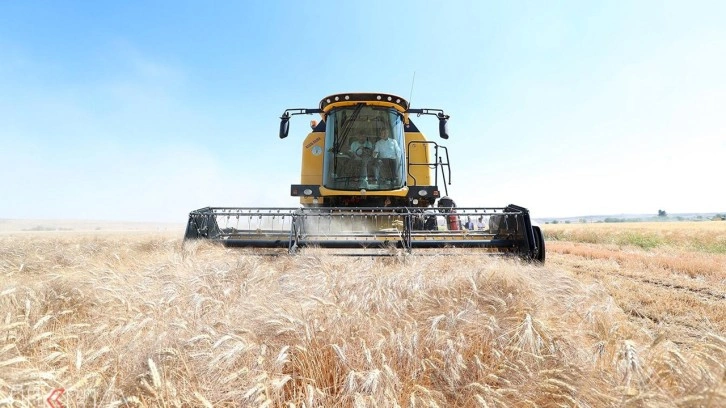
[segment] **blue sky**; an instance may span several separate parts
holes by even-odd
[[[301,144],[312,116],[293,117],[289,139],[278,139],[279,115],[287,108],[316,107],[322,97],[338,92],[381,91],[412,98],[412,108],[442,108],[451,116],[449,141],[438,140],[436,118],[422,116],[416,122],[431,138],[448,146],[452,165],[451,196],[462,206],[523,205],[536,217],[637,213],[726,212],[724,169],[726,143],[726,2],[636,1],[583,2],[392,1],[78,2],[0,1],[0,146],[4,192],[0,197],[0,218],[92,219],[184,222],[190,210],[210,205],[239,206],[297,206],[297,201],[289,196],[289,184],[299,182]]]

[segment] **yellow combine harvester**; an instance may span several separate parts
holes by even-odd
[[[321,121],[311,121],[311,131],[302,143],[301,183],[291,185],[291,195],[300,198],[301,208],[250,208],[208,207],[190,212],[185,239],[210,239],[229,246],[269,248],[286,248],[292,253],[301,247],[310,246],[329,248],[369,248],[396,247],[410,251],[414,248],[485,248],[485,252],[511,254],[544,263],[545,252],[543,235],[539,227],[533,226],[527,209],[514,205],[502,208],[482,207],[458,208],[446,192],[451,176],[447,148],[425,138],[410,116],[432,115],[438,118],[440,138],[448,139],[447,123],[449,116],[439,109],[411,109],[407,101],[396,95],[380,93],[340,93],[323,98],[315,109],[286,109],[282,115],[279,135],[282,140],[288,136],[290,117],[303,114],[320,114]],[[444,190],[443,197],[438,185],[440,179]]]

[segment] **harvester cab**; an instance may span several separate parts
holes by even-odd
[[[441,109],[412,109],[406,100],[396,95],[380,93],[341,93],[322,98],[317,108],[286,109],[281,116],[279,138],[288,137],[290,118],[295,115],[320,114],[320,121],[311,121],[311,131],[302,142],[301,173],[300,184],[291,184],[290,195],[300,199],[300,208],[234,208],[208,207],[190,212],[185,239],[210,239],[231,246],[275,248],[287,248],[291,253],[304,246],[331,248],[365,248],[398,247],[409,251],[415,248],[481,248],[482,252],[517,255],[523,258],[543,262],[545,258],[543,235],[539,227],[533,226],[527,209],[513,204],[503,208],[487,207],[458,207],[448,195],[451,173],[447,148],[425,137],[410,116],[432,115],[439,120],[439,137],[448,139],[448,116]]]

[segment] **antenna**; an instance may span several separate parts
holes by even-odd
[[[409,104],[408,108],[410,108],[412,99],[412,94],[415,80],[415,76],[416,72],[414,70],[412,82],[409,99]]]

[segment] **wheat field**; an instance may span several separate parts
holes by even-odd
[[[463,251],[461,256],[334,257],[321,250],[309,249],[296,256],[262,256],[250,250],[227,249],[202,242],[182,247],[181,232],[5,232],[0,238],[0,406],[40,407],[52,389],[63,388],[62,403],[67,407],[455,407],[715,407],[726,406],[726,254],[712,249],[723,243],[724,229],[704,233],[701,226],[648,230],[598,230],[562,225],[545,227],[549,256],[545,267]],[[617,240],[628,234],[664,235],[657,245]],[[706,245],[692,245],[695,239],[674,236],[701,238]]]

